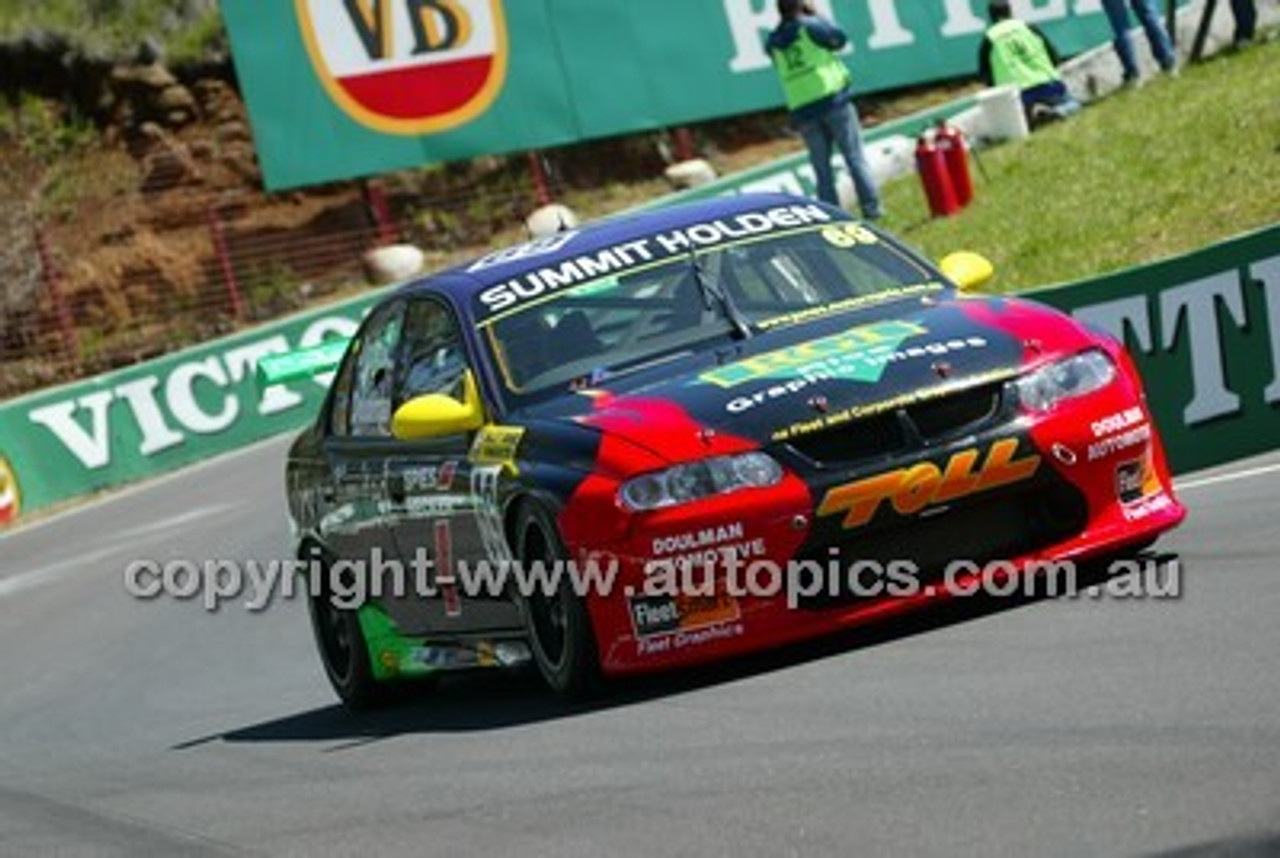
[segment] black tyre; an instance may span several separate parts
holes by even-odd
[[[575,592],[568,574],[561,575],[555,593],[548,594],[540,590],[518,594],[532,655],[541,675],[552,690],[565,699],[581,699],[588,696],[598,688],[600,674],[596,645],[585,600]],[[539,563],[545,564],[550,572],[558,562],[567,560],[567,554],[553,519],[541,506],[526,502],[518,513],[515,530],[515,549],[518,560],[528,569]]]
[[[359,622],[356,610],[334,604],[327,580],[319,587],[311,587],[308,602],[312,626],[318,650],[328,679],[345,707],[352,711],[365,711],[390,702],[395,696],[395,683],[378,682],[374,677],[367,643]]]

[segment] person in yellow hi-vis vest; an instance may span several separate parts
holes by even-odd
[[[848,43],[848,36],[839,26],[816,15],[804,0],[778,0],[777,9],[782,21],[768,36],[765,47],[780,78],[792,125],[804,140],[814,172],[818,199],[839,206],[832,164],[833,147],[840,152],[853,182],[863,217],[871,221],[882,217],[881,199],[866,158],[859,119],[852,100],[851,75],[843,62],[835,53]]]
[[[988,9],[991,26],[987,29],[979,51],[979,75],[988,86],[1014,85],[1019,88],[1024,108],[1032,127],[1057,119],[1065,118],[1079,111],[1080,104],[1068,89],[1057,68],[1058,56],[1048,38],[1037,28],[1013,17],[1008,0],[991,0]]]

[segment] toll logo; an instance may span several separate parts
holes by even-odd
[[[6,460],[0,456],[0,526],[8,525],[17,518],[21,510],[21,495],[16,476]]]
[[[299,22],[315,70],[333,101],[355,121],[381,132],[406,135],[441,132],[468,122],[486,111],[503,87],[507,65],[507,39],[502,0],[295,0]]]
[[[1035,453],[1016,458],[1020,442],[1013,437],[995,441],[988,449],[984,460],[980,448],[969,448],[953,454],[943,466],[927,461],[883,473],[834,488],[827,492],[817,512],[819,516],[844,514],[843,529],[854,529],[867,524],[886,501],[898,515],[914,515],[929,507],[944,505],[964,497],[1030,479],[1036,473],[1042,458]]]

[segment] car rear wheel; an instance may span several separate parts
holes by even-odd
[[[345,707],[352,711],[364,711],[389,703],[398,698],[398,683],[377,681],[374,677],[367,643],[355,609],[335,604],[333,600],[326,567],[323,573],[325,580],[309,589],[309,612],[317,646],[328,679]]]
[[[582,699],[598,688],[599,666],[594,636],[584,597],[575,592],[569,574],[559,574],[553,593],[538,586],[518,595],[531,652],[541,675],[554,692],[567,699]],[[567,553],[552,518],[543,508],[527,502],[518,514],[515,532],[517,557],[527,571],[542,563],[549,576],[567,560]]]

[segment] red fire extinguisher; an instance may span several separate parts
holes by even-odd
[[[968,205],[973,199],[974,191],[968,164],[968,147],[964,134],[959,128],[949,125],[944,118],[939,120],[936,131],[936,145],[942,152],[958,205],[962,208]]]
[[[943,151],[936,146],[931,131],[925,130],[918,138],[915,153],[916,167],[919,174],[932,216],[937,217],[949,216],[959,211],[960,207],[950,177]]]

